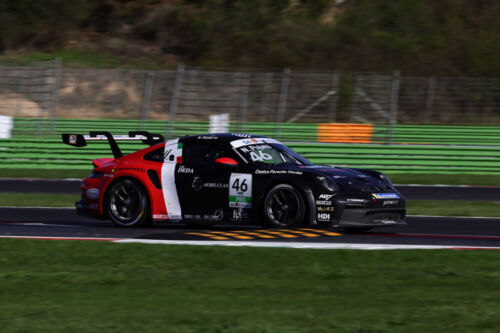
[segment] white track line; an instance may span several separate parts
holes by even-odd
[[[76,237],[62,237],[40,236],[12,236],[2,235],[0,238],[23,239],[54,240],[72,240],[95,241],[107,241],[117,243],[133,243],[171,245],[186,245],[209,246],[225,246],[248,247],[279,248],[312,249],[339,249],[362,250],[414,250],[429,249],[434,250],[441,249],[456,250],[460,249],[475,250],[500,250],[500,247],[455,246],[433,245],[378,244],[363,244],[341,243],[309,243],[287,242],[232,241],[200,241],[178,240],[161,240],[139,239],[96,238]]]

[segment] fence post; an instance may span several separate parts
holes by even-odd
[[[331,95],[329,106],[330,112],[329,111],[330,117],[330,121],[335,123],[336,119],[337,103],[338,99],[339,87],[339,73],[336,73],[331,75],[331,80],[330,85],[331,83],[330,91],[335,91],[335,93]]]
[[[147,121],[148,115],[150,102],[153,83],[155,72],[153,71],[148,71],[146,75],[143,92],[143,98],[142,96],[140,115],[141,116],[140,127],[141,130],[144,130],[145,124],[146,119]]]
[[[238,117],[238,131],[242,132],[243,130],[243,125],[245,121],[245,117],[247,109],[247,104],[249,85],[249,73],[241,73],[240,87],[239,94]]]
[[[397,121],[397,116],[398,102],[400,82],[400,71],[398,70],[393,71],[391,86],[390,103],[388,125],[388,129],[387,142],[388,144],[392,143],[393,139],[394,127]]]
[[[46,127],[44,119],[44,112],[46,117],[49,117],[48,110],[49,110],[48,106],[49,102],[50,86],[50,78],[53,74],[54,69],[51,65],[51,67],[43,68],[42,85],[43,83],[43,94],[38,122],[37,125],[37,137],[40,137],[45,129],[41,127]]]
[[[360,82],[361,80],[357,74],[354,74],[354,85],[352,91],[352,95],[353,93],[351,104],[349,118],[349,122],[352,123],[354,122],[356,117],[357,117],[358,111],[358,99],[359,101],[358,91],[360,88],[361,84]]]
[[[428,86],[426,102],[425,106],[424,123],[429,124],[433,108],[434,98],[435,89],[436,85],[436,76],[435,78],[434,76],[429,78],[428,82]]]
[[[169,137],[173,129],[174,124],[175,120],[177,106],[182,84],[182,80],[184,72],[184,64],[178,64],[174,80],[174,84],[171,98],[169,108],[169,113],[168,122],[166,128],[166,137]]]
[[[58,95],[60,87],[61,75],[62,70],[61,59],[62,58],[58,57],[54,59],[54,72],[55,70],[54,78],[55,82],[54,83],[52,95],[52,111],[50,129],[51,134],[54,134],[56,125],[57,114],[58,102]]]
[[[289,84],[290,72],[291,72],[289,68],[285,68],[283,72],[280,94],[277,117],[276,120],[276,133],[275,135],[278,140],[281,135],[281,130],[284,119],[284,116],[286,108],[286,103],[288,95],[288,88]]]

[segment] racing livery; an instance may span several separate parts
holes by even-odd
[[[350,231],[364,231],[373,227],[405,225],[406,204],[405,199],[394,187],[385,175],[377,171],[319,165],[315,165],[275,139],[253,135],[233,133],[186,136],[165,142],[161,135],[139,131],[129,132],[129,136],[113,136],[107,132],[92,132],[88,135],[74,134],[63,134],[63,142],[75,146],[85,146],[88,141],[108,141],[115,158],[101,158],[93,160],[94,167],[92,175],[82,181],[82,199],[75,204],[79,214],[111,219],[115,224],[122,226],[138,226],[152,222],[156,224],[170,224],[178,222],[193,224],[212,224],[223,223],[268,225],[274,227],[293,227],[303,225],[345,228]],[[149,147],[124,156],[116,143],[121,140],[140,140]]]

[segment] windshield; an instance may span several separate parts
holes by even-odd
[[[249,163],[276,165],[284,164],[299,165],[312,165],[309,161],[282,144],[260,143],[258,144],[252,144],[239,147],[234,149]]]

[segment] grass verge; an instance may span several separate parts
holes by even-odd
[[[413,200],[409,200],[407,204],[407,215],[426,215],[449,216],[472,216],[495,217],[500,217],[500,203],[496,202],[460,201],[451,201]],[[30,207],[38,206],[47,207],[73,207],[75,201],[78,201],[80,197],[77,195],[65,194],[35,194],[13,193],[0,193],[0,206],[7,206]]]
[[[466,175],[458,174],[454,175],[432,174],[388,174],[393,183],[398,184],[438,184],[461,185],[490,186],[500,186],[500,175]],[[88,170],[70,170],[34,169],[0,169],[0,178],[43,178],[52,179],[75,178],[83,178],[87,176],[91,173],[90,165]]]
[[[93,242],[24,240],[2,239],[0,243],[2,254],[0,269],[1,288],[0,307],[2,315],[2,332],[168,332],[414,332],[433,330],[441,332],[499,332],[500,318],[495,310],[500,307],[500,289],[491,287],[500,284],[500,251],[371,251],[241,248],[99,243]]]
[[[463,201],[439,200],[409,200],[407,203],[407,215],[425,215],[448,216],[471,216],[494,217],[500,217],[500,202]]]

